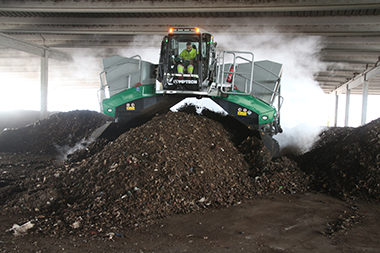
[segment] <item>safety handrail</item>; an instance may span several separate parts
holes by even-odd
[[[223,51],[219,53],[217,61],[217,76],[216,80],[217,86],[219,86],[222,93],[227,94],[251,95],[263,101],[269,103],[272,105],[277,97],[279,101],[278,107],[281,107],[283,100],[283,98],[278,91],[280,86],[280,81],[281,77],[275,73],[268,69],[262,66],[254,64],[254,57],[252,52],[236,51]],[[275,85],[273,89],[270,88],[256,80],[254,80],[254,67],[258,67],[265,70],[268,73],[274,76],[277,80]],[[268,99],[264,100],[264,94],[260,96],[256,93],[256,89],[253,89],[253,85],[257,86],[268,92],[265,96],[269,96],[269,101]],[[243,90],[237,93],[235,89],[234,91],[236,77],[238,77],[242,80],[240,84],[243,84]],[[245,71],[239,71],[239,64],[251,64],[251,65],[249,70],[245,69]],[[230,76],[228,75],[232,75],[232,81],[228,82],[224,80],[226,76]],[[227,63],[226,62],[226,57],[228,56],[232,57],[232,63]],[[224,70],[228,64],[230,64],[232,69]],[[252,94],[254,90],[256,94]],[[245,56],[250,54],[250,57]],[[244,55],[245,57],[241,56]]]
[[[254,56],[252,52],[236,51],[221,51],[218,56],[217,73],[217,78],[216,82],[221,85],[221,89],[223,93],[228,93],[230,92],[224,90],[224,88],[228,88],[232,89],[234,85],[235,81],[235,78],[237,74],[247,81],[245,81],[245,82],[249,81],[248,88],[247,90],[246,87],[244,92],[250,93],[252,90],[253,71],[254,63],[253,65],[254,60]],[[237,62],[239,59],[249,63],[252,65],[251,72],[249,73],[241,72],[237,72],[236,70]],[[225,72],[224,67],[226,60],[226,56],[228,55],[232,55],[233,57],[233,63],[231,64],[233,67],[233,71],[226,71]],[[232,74],[232,82],[228,84],[225,83],[223,79],[226,73],[227,76],[228,74]],[[243,57],[242,58],[241,54],[246,54],[251,56],[251,60]],[[246,76],[243,75],[245,74],[250,76],[249,80]]]

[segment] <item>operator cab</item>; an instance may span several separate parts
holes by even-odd
[[[198,28],[170,28],[168,35],[164,37],[161,46],[160,59],[157,74],[157,80],[163,92],[168,91],[203,91],[212,81],[212,72],[216,63],[215,58],[215,50],[216,44],[213,40],[213,36],[209,33]],[[196,55],[193,61],[194,68],[192,73],[188,73],[186,63],[182,73],[178,73],[178,64],[182,64],[183,61],[179,57],[182,51],[186,49],[186,44],[191,41],[191,45],[196,51]]]

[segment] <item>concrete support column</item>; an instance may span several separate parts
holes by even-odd
[[[48,85],[48,64],[49,52],[48,50],[44,50],[44,56],[41,57],[41,74],[40,78],[41,86],[40,92],[41,96],[40,117],[40,119],[42,119],[46,118],[48,114],[47,111],[47,105]]]
[[[334,121],[334,127],[337,127],[338,115],[338,108],[339,96],[337,91],[335,91],[335,106]]]
[[[345,127],[347,127],[349,122],[349,114],[350,98],[350,94],[351,90],[349,88],[347,84],[346,93],[346,98],[345,119]]]
[[[368,95],[368,91],[369,81],[365,80],[363,84],[362,97],[362,110],[361,121],[361,125],[365,125],[366,123],[367,109]]]

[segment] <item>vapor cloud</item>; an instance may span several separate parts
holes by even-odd
[[[319,86],[313,79],[313,74],[327,68],[319,59],[320,50],[322,49],[322,39],[318,36],[286,36],[273,33],[266,34],[262,33],[255,35],[245,35],[231,36],[224,34],[214,36],[218,44],[219,50],[225,50],[248,51],[253,52],[255,56],[255,61],[264,60],[269,60],[283,64],[283,73],[281,83],[281,93],[284,98],[283,106],[281,109],[281,122],[284,132],[275,137],[280,143],[280,147],[288,147],[292,146],[298,152],[306,152],[317,138],[320,132],[327,123],[329,119],[331,100],[329,96],[325,94]]]

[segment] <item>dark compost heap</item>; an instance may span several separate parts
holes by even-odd
[[[242,141],[237,141],[233,133],[219,123],[206,117],[180,112],[169,112],[166,114],[158,115],[144,125],[130,130],[111,143],[101,139],[74,153],[62,164],[48,164],[44,167],[34,171],[28,177],[0,186],[0,201],[3,211],[16,213],[27,212],[34,216],[35,231],[48,234],[76,233],[91,234],[106,233],[124,227],[138,227],[153,223],[158,219],[177,213],[197,212],[211,208],[221,208],[238,204],[246,199],[273,192],[288,193],[303,192],[311,190],[322,191],[341,198],[358,197],[373,200],[379,200],[379,172],[380,120],[373,121],[365,126],[345,131],[330,129],[322,133],[320,140],[312,151],[292,159],[285,157],[273,159],[263,145],[262,141],[252,136]],[[57,152],[56,146],[63,145],[75,146],[74,140],[79,141],[88,136],[91,131],[104,123],[105,119],[102,115],[87,111],[77,111],[60,114],[26,127],[4,132],[0,137],[0,150],[4,152]],[[18,145],[27,139],[32,146]],[[41,138],[47,132],[48,128],[50,138]],[[4,164],[1,168],[8,168]]]

